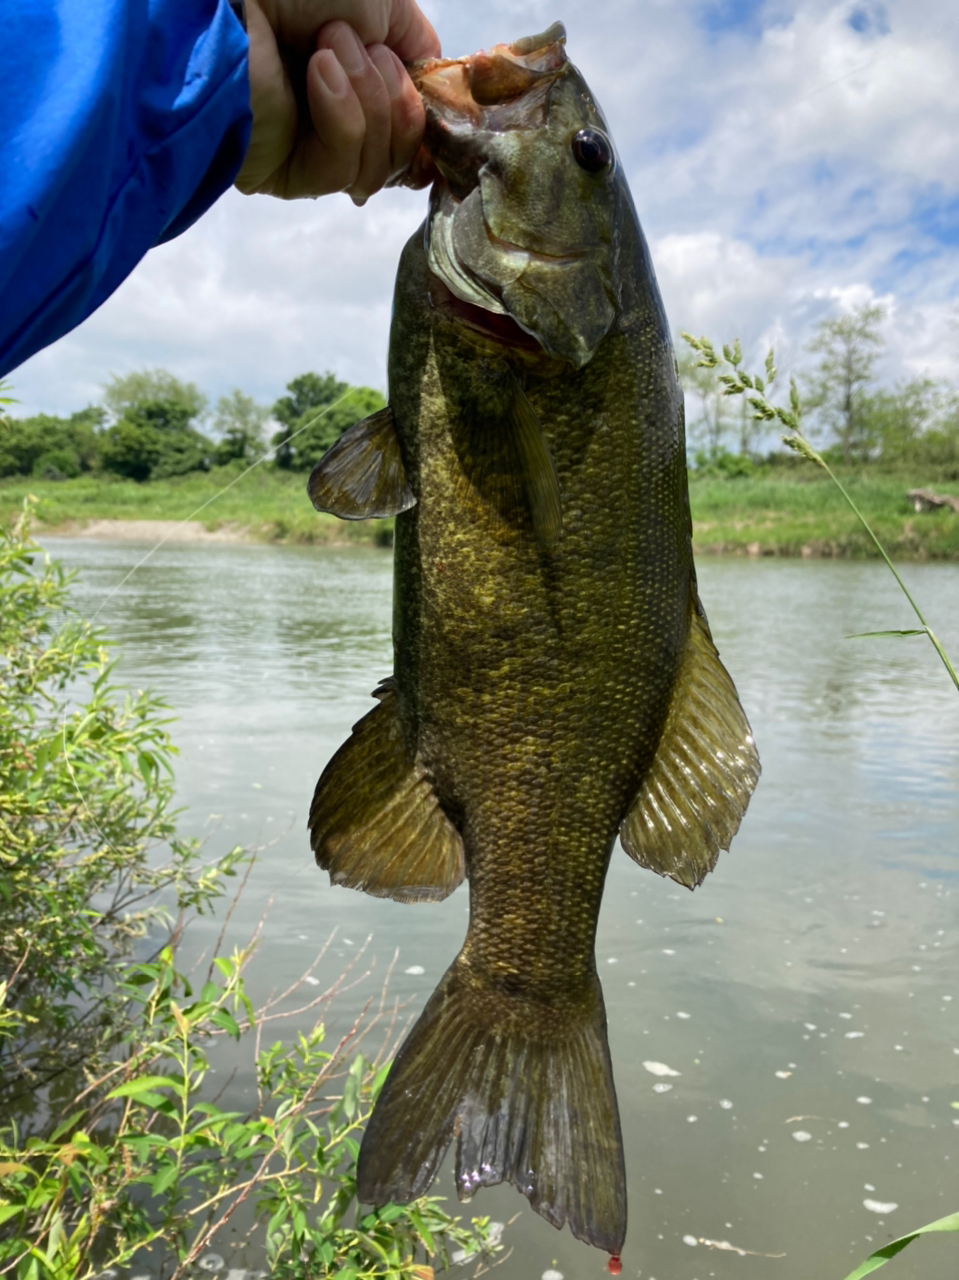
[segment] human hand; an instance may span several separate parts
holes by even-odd
[[[357,204],[413,167],[412,182],[417,182],[416,161],[424,126],[423,104],[402,62],[439,55],[439,39],[414,0],[247,0],[250,94],[253,123],[249,145],[235,185],[246,194],[261,192],[289,199],[346,191]]]

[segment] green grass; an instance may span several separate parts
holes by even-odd
[[[305,493],[306,475],[263,468],[258,468],[221,493],[240,470],[229,468],[146,484],[89,476],[61,482],[11,478],[0,482],[0,519],[6,520],[16,513],[28,492],[37,496],[39,529],[69,531],[97,518],[180,521],[191,517],[202,504],[220,494],[195,517],[209,529],[232,528],[256,540],[310,544],[390,539],[392,521],[346,522],[315,513]],[[696,548],[700,553],[875,557],[875,548],[829,478],[809,463],[762,469],[754,476],[732,479],[692,474],[690,483]],[[841,477],[892,556],[901,559],[959,559],[959,514],[946,510],[916,514],[905,496],[908,489],[930,484],[926,477],[852,472]],[[959,484],[933,483],[935,491],[959,492]]]
[[[829,477],[809,464],[758,471],[757,476],[732,479],[691,475],[690,488],[694,527],[694,545],[699,552],[873,558],[877,555],[871,540]],[[906,497],[907,490],[924,486],[923,479],[878,473],[851,472],[840,475],[845,485],[893,559],[959,559],[959,514],[946,510],[916,513]],[[957,493],[957,484],[933,484],[936,492]]]
[[[0,520],[6,521],[16,514],[28,493],[38,498],[35,517],[38,530],[69,532],[98,519],[181,521],[194,518],[209,530],[232,529],[258,541],[310,544],[387,541],[392,537],[392,520],[344,521],[315,512],[306,494],[306,474],[259,467],[229,488],[225,488],[241,474],[242,467],[222,467],[212,471],[143,484],[96,475],[61,481],[21,478],[0,480]]]

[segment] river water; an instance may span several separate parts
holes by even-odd
[[[692,895],[614,853],[597,941],[626,1149],[631,1220],[622,1274],[649,1279],[841,1280],[864,1255],[913,1227],[959,1208],[959,1028],[959,699],[925,639],[845,639],[854,632],[914,625],[887,570],[875,563],[762,560],[701,561],[700,587],[719,648],[739,688],[762,754],[763,776],[739,836],[702,888]],[[346,1030],[399,950],[388,993],[408,1001],[403,1018],[420,1007],[462,943],[468,910],[465,886],[442,905],[403,906],[332,887],[314,866],[304,831],[309,799],[324,763],[371,704],[369,692],[391,668],[391,556],[387,550],[179,544],[162,547],[117,591],[117,586],[149,548],[141,544],[48,539],[49,550],[79,572],[74,601],[119,643],[122,682],[160,691],[176,709],[182,832],[206,832],[211,854],[238,842],[265,844],[229,926],[228,941],[243,942],[272,898],[249,983],[260,998],[297,980],[335,926],[339,932],[316,973],[325,982],[373,935],[357,973],[374,958],[374,977],[335,998],[327,1019],[332,1035]],[[535,1280],[552,1268],[571,1280],[605,1275],[605,1258],[540,1220],[512,1188],[480,1191],[469,1210],[503,1220],[524,1209],[505,1234],[514,1251],[497,1273],[505,1280]],[[902,570],[946,647],[959,654],[959,565],[908,565]],[[954,1280],[959,1271],[956,1236],[920,1239],[889,1267],[890,1279]],[[253,1077],[246,1057],[224,1096],[227,1104],[247,1102]],[[187,935],[188,954],[213,946],[219,922],[199,921]],[[435,1188],[456,1202],[448,1167]],[[678,1075],[656,1076],[644,1064],[663,1063]]]

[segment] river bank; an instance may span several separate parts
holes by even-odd
[[[392,521],[346,522],[313,512],[306,495],[303,474],[263,469],[248,474],[224,469],[146,484],[87,476],[65,481],[23,479],[0,481],[0,520],[13,519],[28,494],[36,498],[37,531],[90,538],[234,542],[247,541],[317,545],[360,542],[387,545],[392,541]],[[691,474],[690,485],[695,547],[699,554],[848,558],[872,558],[877,554],[869,538],[828,477],[815,469],[770,467],[745,477],[728,478]],[[856,502],[892,556],[899,559],[959,560],[959,513],[947,509],[917,512],[907,496],[909,489],[931,485],[929,477],[859,472],[842,477]],[[936,492],[957,493],[959,484],[933,481]]]

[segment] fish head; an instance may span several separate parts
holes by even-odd
[[[427,226],[428,267],[467,317],[471,312],[494,335],[511,321],[548,355],[582,368],[591,358],[622,310],[616,266],[621,226],[631,203],[605,118],[579,71],[565,56],[565,30],[559,22],[545,33],[459,59],[435,59],[413,65],[411,73],[427,109],[424,143],[437,169]]]

